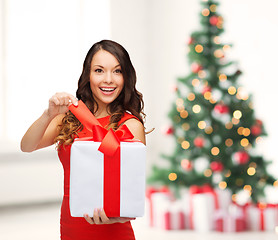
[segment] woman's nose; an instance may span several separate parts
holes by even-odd
[[[112,80],[112,75],[109,71],[106,75],[104,80],[105,82],[110,84],[111,82],[112,84],[113,78]]]

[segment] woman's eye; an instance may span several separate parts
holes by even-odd
[[[122,73],[121,69],[116,69],[115,72],[118,73]]]
[[[102,72],[102,69],[95,69],[95,72],[100,73]]]

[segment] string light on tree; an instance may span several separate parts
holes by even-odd
[[[222,81],[222,82],[227,80],[227,76],[224,74],[220,74],[219,76],[219,80]]]
[[[195,46],[195,51],[198,53],[202,53],[203,51],[203,46],[199,44]]]
[[[192,80],[192,84],[195,88],[196,87],[200,85],[200,80],[195,78],[195,79]]]
[[[177,174],[175,173],[170,173],[168,176],[169,180],[171,181],[175,181],[177,178]]]
[[[199,121],[198,123],[198,127],[201,129],[205,129],[206,127],[206,122],[204,121]]]
[[[255,175],[256,171],[257,170],[253,167],[249,167],[247,170],[247,174],[251,176]]]
[[[240,119],[242,116],[242,114],[240,110],[236,110],[235,112],[234,110],[233,117],[236,119]]]
[[[188,149],[190,147],[190,143],[188,141],[184,140],[181,144],[182,148],[184,149]]]
[[[205,71],[204,70],[200,70],[199,72],[198,70],[198,77],[202,79],[206,78],[206,76],[207,76]]]
[[[200,113],[201,109],[200,105],[197,104],[192,107],[192,111],[195,113]]]
[[[225,144],[227,147],[231,147],[233,144],[233,140],[229,138],[225,140]]]
[[[220,189],[224,190],[225,189],[227,188],[227,183],[225,181],[221,181],[218,185]]]
[[[208,17],[210,13],[209,9],[206,8],[202,10],[202,15],[207,17],[207,15]]]
[[[218,155],[220,151],[218,147],[213,147],[211,150],[211,154],[215,156],[217,156]]]
[[[231,95],[235,95],[236,93],[236,88],[234,86],[230,86],[228,89],[228,93]]]
[[[230,50],[230,46],[228,45],[224,45],[223,48],[224,51],[226,51]]]
[[[215,36],[213,40],[215,44],[221,44],[220,37],[219,36]]]
[[[189,93],[187,97],[188,100],[190,101],[194,101],[195,99],[195,94],[193,93]]]
[[[212,12],[216,12],[217,8],[218,7],[214,4],[210,5],[210,11]]]
[[[208,134],[212,134],[213,130],[214,129],[210,126],[207,126],[205,129],[205,133]]]
[[[184,119],[187,118],[189,114],[188,113],[186,110],[184,110],[180,112],[181,119],[182,118]]]
[[[222,49],[218,49],[214,51],[214,56],[217,58],[221,58],[225,55],[224,54]]]

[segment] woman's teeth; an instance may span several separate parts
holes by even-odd
[[[101,91],[107,92],[111,92],[115,90],[117,88],[101,88],[100,87]]]

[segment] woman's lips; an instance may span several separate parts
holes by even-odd
[[[116,88],[117,87],[101,87],[99,88],[104,95],[109,95],[113,94]]]

